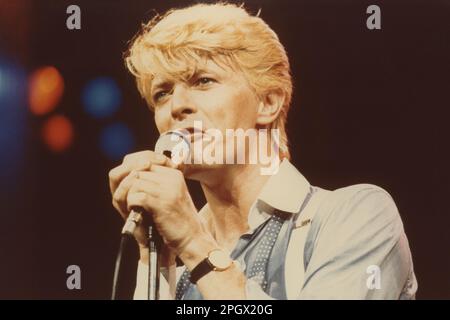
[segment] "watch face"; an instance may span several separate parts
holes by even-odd
[[[232,261],[228,254],[221,250],[214,250],[210,252],[208,259],[213,266],[219,271],[224,270],[230,267],[232,263]]]

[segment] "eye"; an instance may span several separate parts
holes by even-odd
[[[170,92],[163,90],[161,91],[160,91],[154,94],[153,99],[156,103],[157,102],[164,97]]]
[[[206,85],[216,82],[216,80],[212,78],[208,77],[201,77],[197,79],[196,84],[197,85],[201,85],[199,86]]]

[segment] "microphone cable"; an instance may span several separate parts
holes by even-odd
[[[127,219],[122,229],[121,236],[118,253],[116,259],[114,272],[112,292],[111,300],[118,300],[119,298],[120,272],[122,264],[122,257],[124,252],[128,246],[128,244],[133,237],[134,229],[140,224],[143,219],[142,211],[138,208],[139,209],[133,209]]]

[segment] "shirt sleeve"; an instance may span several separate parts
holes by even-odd
[[[371,185],[359,185],[341,192],[336,191],[335,199],[327,202],[318,210],[324,210],[329,213],[322,217],[313,245],[312,254],[306,269],[303,285],[298,298],[303,299],[399,299],[408,280],[413,276],[412,263],[408,242],[404,232],[402,222],[396,206],[389,194],[382,189]]]

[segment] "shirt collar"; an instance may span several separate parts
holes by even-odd
[[[259,195],[251,207],[248,217],[248,221],[250,233],[270,217],[274,210],[278,210],[287,213],[293,214],[299,212],[302,205],[310,190],[310,185],[306,178],[286,159],[283,159],[276,174],[272,175],[266,182]],[[199,212],[202,218],[207,214],[208,203]]]
[[[299,212],[302,205],[310,190],[310,184],[306,179],[287,159],[283,159],[277,173],[270,177],[265,184],[250,210],[248,217],[248,222],[251,232],[270,217],[271,214],[276,210],[292,214]]]
[[[261,191],[257,199],[264,202],[273,208],[284,212],[293,213],[298,213],[304,201],[310,190],[310,184],[302,174],[285,158],[281,163],[278,172],[270,177]]]

